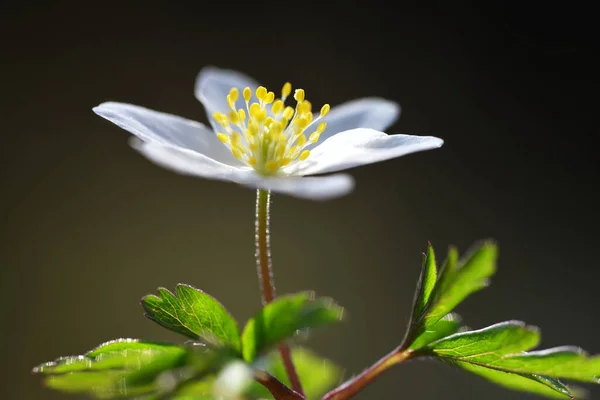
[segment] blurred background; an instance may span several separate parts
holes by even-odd
[[[349,310],[346,323],[315,334],[308,345],[346,368],[346,378],[360,371],[398,344],[403,335],[423,252],[429,239],[441,255],[450,243],[465,251],[475,240],[492,237],[500,244],[499,270],[491,287],[467,300],[458,310],[468,325],[477,329],[505,319],[521,319],[543,328],[543,347],[573,343],[600,354],[597,292],[598,192],[598,164],[592,119],[597,113],[597,95],[592,90],[592,74],[596,73],[591,13],[571,1],[556,8],[505,4],[472,6],[396,3],[392,7],[376,0],[364,4],[336,1],[317,4],[293,2],[288,10],[278,3],[172,2],[163,1],[45,2],[2,2],[0,18],[2,96],[0,230],[3,371],[1,399],[62,399],[75,398],[45,390],[30,372],[32,366],[59,356],[81,353],[106,340],[121,337],[167,340],[181,339],[143,318],[139,298],[161,286],[172,288],[179,282],[191,283],[220,299],[241,322],[261,307],[253,257],[254,192],[234,185],[175,175],[148,162],[126,145],[129,134],[92,113],[92,107],[106,100],[128,102],[206,122],[203,109],[192,94],[196,74],[206,64],[237,69],[278,90],[286,80],[305,89],[313,104],[337,104],[367,95],[393,99],[402,105],[402,117],[388,132],[439,136],[447,141],[443,148],[352,170],[358,186],[350,196],[321,204],[275,195],[272,218],[274,268],[279,294],[308,289],[333,297]],[[534,397],[505,390],[436,362],[416,362],[396,367],[358,397],[362,399],[526,399]]]

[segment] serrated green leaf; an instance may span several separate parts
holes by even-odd
[[[46,385],[51,388],[72,393],[86,393],[101,398],[111,398],[138,395],[150,392],[156,389],[155,377],[162,372],[185,364],[188,357],[188,352],[185,348],[171,344],[152,342],[145,342],[133,339],[117,339],[103,344],[81,356],[63,357],[51,362],[42,364],[34,369],[34,373],[49,375],[45,380]]]
[[[422,313],[428,302],[431,294],[436,284],[437,276],[437,269],[434,250],[431,244],[428,244],[427,253],[424,257],[421,275],[417,287],[416,295],[413,308],[413,315],[418,316]]]
[[[536,347],[540,340],[540,333],[537,327],[527,325],[520,321],[506,321],[478,330],[457,333],[431,343],[425,347],[425,351],[431,351],[439,356],[448,357],[459,360],[472,360],[477,359],[490,364],[494,364],[505,355],[527,350]]]
[[[177,296],[163,288],[158,288],[158,296],[154,295],[145,296],[142,300],[142,305],[146,312],[146,316],[160,325],[166,328],[196,340],[202,340],[214,346],[224,346],[229,347],[239,352],[241,348],[241,340],[237,323],[220,302],[204,292],[189,285],[179,284],[176,290]]]
[[[325,298],[312,299],[312,293],[304,293],[283,296],[266,305],[258,314],[248,321],[242,334],[243,352],[244,359],[249,362],[253,361],[258,354],[269,349],[274,345],[291,337],[299,330],[314,328],[330,324],[341,320],[343,313],[343,308],[334,303],[331,299]]]
[[[591,383],[600,383],[600,356],[589,356],[585,351],[580,348],[571,346],[565,346],[545,350],[529,352],[524,354],[516,354],[509,357],[505,357],[493,367],[506,371],[521,373],[530,373]]]
[[[565,399],[574,397],[572,392],[566,385],[555,379],[543,376],[532,374],[518,374],[501,371],[465,362],[454,362],[452,363],[472,373],[499,385],[509,389],[533,393],[551,398]]]
[[[480,290],[488,285],[488,279],[492,276],[496,269],[497,247],[494,242],[486,241],[475,248],[468,256],[461,259],[459,263],[455,265],[456,255],[451,249],[445,267],[442,271],[437,284],[433,292],[428,306],[425,312],[423,324],[425,328],[430,327],[451,311],[469,295]]]
[[[539,343],[539,333],[538,329],[517,321],[510,321],[490,326],[481,330],[458,333],[431,343],[419,351],[432,354],[448,360],[468,363],[501,371],[514,373],[522,375],[533,375],[559,379],[568,379],[592,383],[600,383],[600,356],[589,357],[581,348],[567,346],[539,351],[526,352]]]
[[[62,357],[54,361],[42,364],[33,369],[33,373],[52,374],[58,374],[81,371],[93,371],[113,369],[127,370],[136,368],[151,361],[164,354],[175,357],[186,352],[181,346],[165,343],[142,341],[135,339],[116,339],[102,344],[83,355],[76,356]]]
[[[420,349],[433,342],[444,337],[451,335],[457,332],[460,326],[460,318],[457,314],[451,313],[445,316],[414,339],[408,349],[414,351]]]

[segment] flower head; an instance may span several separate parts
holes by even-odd
[[[292,91],[292,85],[288,82],[283,85],[280,98],[276,98],[274,94],[261,85],[253,92],[250,87],[243,88],[243,98],[240,100],[240,89],[233,87],[227,96],[228,113],[216,112],[212,116],[221,127],[221,131],[216,136],[229,148],[234,156],[259,174],[265,176],[285,175],[288,168],[308,159],[310,152],[307,147],[319,141],[320,136],[326,129],[326,122],[322,120],[330,111],[330,105],[324,104],[317,115],[313,115],[311,103],[305,99],[304,89],[297,89],[293,96],[296,101],[295,108],[285,104]],[[251,101],[254,95],[257,101]]]
[[[396,103],[376,98],[359,99],[331,108],[327,103],[314,110],[303,89],[292,90],[291,83],[285,83],[278,95],[239,72],[209,67],[201,70],[196,83],[196,96],[203,104],[209,116],[212,130],[197,122],[129,104],[108,102],[93,108],[96,113],[134,134],[138,140],[132,141],[133,146],[149,159],[160,165],[182,174],[235,182],[249,187],[270,190],[302,198],[325,199],[341,196],[351,191],[354,185],[352,178],[346,173],[315,177],[309,175],[333,172],[389,159],[415,152],[440,147],[444,141],[435,137],[404,135],[389,135],[380,131],[391,125],[399,117],[400,109]]]

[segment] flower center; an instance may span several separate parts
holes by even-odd
[[[254,94],[258,101],[250,102],[252,95],[251,89],[247,87],[243,89],[242,94],[246,106],[238,109],[236,105],[240,94],[238,88],[232,88],[227,97],[227,103],[230,109],[227,113],[215,112],[212,117],[223,127],[224,131],[217,134],[219,140],[227,146],[235,157],[263,175],[275,175],[282,168],[288,165],[306,160],[310,154],[306,147],[318,141],[321,134],[326,128],[326,122],[320,120],[329,113],[330,108],[328,104],[323,105],[317,118],[313,116],[311,103],[305,99],[305,93],[303,89],[296,89],[293,96],[296,101],[296,107],[286,106],[285,102],[293,89],[289,82],[284,84],[281,93],[281,98],[276,99],[274,93],[261,86],[257,88]]]

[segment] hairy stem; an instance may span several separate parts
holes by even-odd
[[[398,347],[371,366],[355,377],[347,381],[335,389],[326,394],[321,400],[343,400],[351,398],[362,390],[371,383],[384,372],[394,365],[398,364],[410,358],[411,352]]]
[[[270,250],[270,234],[269,230],[270,208],[270,192],[265,190],[257,189],[256,216],[256,257],[258,277],[261,289],[263,306],[269,303],[275,298],[275,289]],[[304,396],[301,384],[293,363],[291,357],[291,353],[289,347],[285,344],[280,344],[278,348],[284,364],[285,369],[294,391]]]

